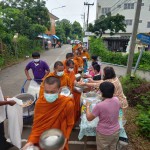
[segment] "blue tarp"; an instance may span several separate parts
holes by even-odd
[[[59,39],[59,37],[55,35],[52,35],[53,38]]]

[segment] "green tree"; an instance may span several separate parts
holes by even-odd
[[[79,36],[81,39],[82,33],[82,28],[79,22],[75,21],[72,25],[72,35],[74,35],[74,34]]]
[[[88,27],[88,31],[93,32],[94,32],[94,27],[92,23],[89,23]]]
[[[104,16],[104,15],[100,17],[100,18],[95,21],[94,27],[94,31],[97,31],[102,30],[103,34],[106,30],[110,30],[110,34],[112,35],[119,32],[120,31],[121,31],[125,32],[126,30],[126,26],[124,22],[125,18],[125,17],[119,14],[115,15],[116,16],[111,16],[111,13],[110,13],[108,14],[106,15],[108,16]]]

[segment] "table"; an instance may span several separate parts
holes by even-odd
[[[96,136],[96,128],[99,121],[99,119],[97,116],[93,121],[89,121],[86,119],[86,115],[85,110],[86,109],[84,105],[82,105],[81,110],[82,114],[81,112],[81,121],[79,127],[80,125],[80,133],[79,131],[78,139],[81,140],[84,136],[88,137],[89,136]],[[119,112],[119,116],[120,132],[119,139],[128,139],[127,135],[124,128],[125,121],[123,119],[123,113],[121,108]],[[96,104],[97,103],[93,104],[90,106],[90,110],[94,110],[93,109]],[[84,140],[85,145],[84,149],[86,149],[87,142],[87,138],[85,138],[85,142]]]

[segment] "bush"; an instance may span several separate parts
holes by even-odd
[[[128,76],[121,78],[121,81],[125,95],[127,96],[127,101],[128,99],[129,106],[134,107],[137,109],[138,113],[138,115],[136,119],[136,123],[139,127],[139,133],[145,137],[149,139],[150,139],[150,83],[136,76],[134,79],[130,79],[130,77]]]
[[[15,62],[17,62],[17,59],[15,58],[23,58],[28,55],[29,55],[33,54],[31,53],[35,51],[40,51],[42,49],[41,46],[41,42],[38,40],[30,40],[25,36],[19,36],[18,41],[17,39],[17,44],[16,44],[12,42],[8,44],[4,44],[4,48],[1,55],[0,56],[0,67],[6,66]]]
[[[109,51],[105,46],[105,45],[102,39],[96,39],[92,38],[90,42],[90,51],[92,55],[95,55],[100,56],[101,60],[104,62],[113,63],[111,64],[125,65],[125,66],[127,65],[128,55],[129,54],[125,54],[123,55],[122,53]],[[144,52],[141,59],[140,63],[138,67],[140,69],[146,70],[150,70],[150,52]],[[139,54],[140,53],[135,53],[133,63],[133,67],[134,67],[137,61]]]

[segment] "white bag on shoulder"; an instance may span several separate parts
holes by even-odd
[[[14,145],[20,149],[22,144],[21,141],[21,137],[23,126],[23,111],[22,106],[21,106],[16,103],[14,106],[9,106],[8,104],[7,108],[8,122],[8,131],[10,138],[11,141],[13,145]]]

